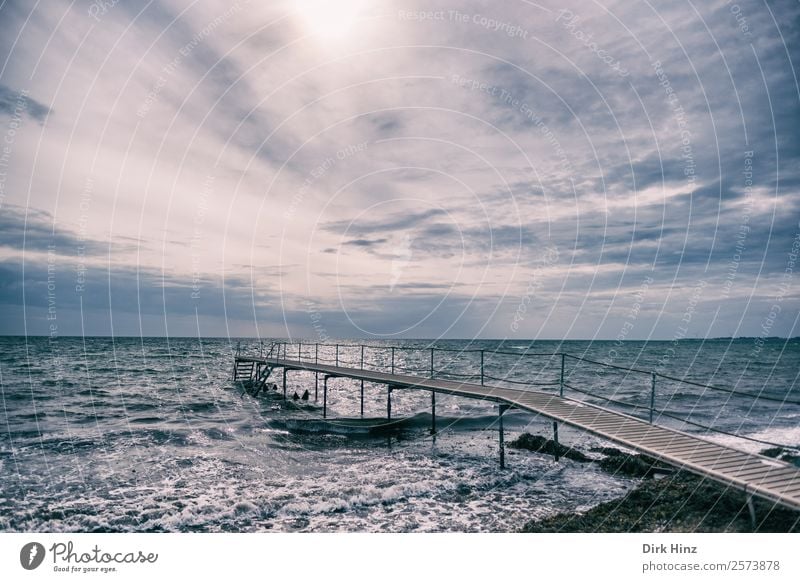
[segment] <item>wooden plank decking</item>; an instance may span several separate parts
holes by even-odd
[[[334,366],[287,359],[239,357],[235,365],[243,364],[247,370],[251,363],[292,370],[315,372],[332,377],[349,378],[388,385],[396,389],[420,389],[440,393],[495,402],[535,413],[580,429],[641,452],[674,466],[794,509],[800,509],[800,469],[792,465],[760,455],[745,452],[709,441],[694,435],[652,424],[637,418],[584,402],[536,390],[511,389],[479,384]]]

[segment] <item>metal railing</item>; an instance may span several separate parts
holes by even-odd
[[[674,419],[697,427],[763,444],[789,449],[800,450],[799,446],[772,442],[736,434],[681,417],[669,410],[657,408],[658,395],[657,391],[658,379],[725,393],[733,397],[749,398],[755,402],[765,401],[787,405],[800,405],[800,400],[750,393],[676,377],[654,371],[616,365],[562,352],[513,352],[501,350],[443,348],[445,347],[373,346],[362,344],[347,344],[307,343],[299,342],[271,342],[267,357],[274,357],[279,360],[321,364],[332,364],[336,367],[349,367],[368,370],[369,360],[364,356],[371,351],[385,354],[383,367],[376,366],[374,371],[387,372],[393,374],[422,375],[429,378],[450,379],[474,382],[485,385],[487,380],[531,387],[558,387],[558,394],[563,397],[566,389],[611,404],[637,412],[645,411],[649,422],[653,424],[657,416]],[[644,376],[648,378],[649,405],[634,404],[582,389],[568,382],[567,359],[577,362]],[[508,375],[500,377],[487,373],[486,355],[493,356],[512,356],[516,358],[545,358],[558,361],[555,378],[550,381],[517,380]],[[474,363],[474,371],[469,373],[457,372],[447,367],[436,368],[436,353],[479,354],[478,362]],[[420,352],[426,361],[426,367],[411,367],[407,358],[398,363],[397,352]],[[264,342],[259,342],[259,357],[264,357]],[[236,356],[246,356],[237,343]],[[320,347],[332,358],[321,355]],[[414,363],[419,366],[421,357]]]

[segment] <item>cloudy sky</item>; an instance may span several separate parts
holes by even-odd
[[[0,334],[235,335],[325,337],[644,338],[798,335],[800,267],[800,88],[795,67],[800,60],[800,5],[792,1],[559,2],[265,1],[0,2]]]

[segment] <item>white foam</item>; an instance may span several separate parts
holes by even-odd
[[[362,488],[357,492],[350,494],[329,490],[324,493],[324,499],[317,501],[300,500],[288,503],[279,510],[277,514],[286,516],[313,515],[328,513],[339,512],[359,507],[369,507],[381,504],[388,504],[403,499],[432,493],[432,484],[423,482],[394,485],[386,488],[369,485]]]
[[[800,449],[800,427],[773,427],[750,433],[743,433],[744,436],[762,441],[782,444],[792,448]],[[772,446],[761,442],[755,442],[735,436],[723,434],[710,433],[701,435],[708,440],[734,448],[748,452],[757,453]]]

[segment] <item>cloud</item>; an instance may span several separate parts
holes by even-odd
[[[629,294],[649,275],[659,299],[644,307],[638,336],[672,338],[698,280],[708,282],[703,309],[726,316],[712,331],[755,335],[781,288],[799,231],[800,182],[800,91],[795,72],[800,53],[797,4],[741,5],[747,32],[723,0],[687,8],[682,3],[592,5],[584,3],[494,4],[467,1],[458,6],[465,18],[409,18],[429,6],[413,0],[400,11],[391,3],[369,2],[351,34],[334,42],[316,35],[291,2],[117,3],[92,19],[86,6],[57,0],[44,6],[9,1],[0,6],[0,50],[6,66],[0,72],[0,174],[0,250],[3,314],[0,330],[19,332],[28,316],[31,328],[46,332],[48,261],[57,261],[60,330],[81,330],[80,309],[97,316],[99,331],[119,333],[196,333],[198,320],[204,333],[314,334],[305,305],[313,300],[336,336],[400,333],[437,336],[510,335],[509,323],[526,293],[535,288],[535,303],[518,333],[530,336],[615,336]],[[85,266],[92,280],[81,294],[74,291],[77,264]],[[781,294],[784,315],[799,306],[794,290]],[[773,328],[789,334],[794,324],[786,319]],[[18,114],[37,123],[8,124]],[[700,336],[713,324],[694,322]],[[577,19],[558,18],[565,9]]]
[[[395,213],[379,218],[370,218],[356,222],[347,220],[343,221],[334,221],[323,224],[322,228],[329,232],[340,234],[345,232],[356,235],[371,235],[394,231],[398,231],[426,224],[435,218],[443,216],[445,212],[439,209],[431,209],[423,211],[413,212],[406,214]]]
[[[90,266],[78,273],[75,262],[55,255],[48,260],[25,261],[21,261],[7,260],[0,262],[0,303],[6,313],[0,320],[0,334],[11,335],[34,334],[49,334],[54,324],[62,336],[80,334],[82,329],[89,335],[198,335],[213,335],[219,331],[217,327],[226,320],[234,327],[243,323],[252,325],[254,313],[259,314],[262,325],[278,325],[280,321],[277,296],[270,290],[253,288],[248,280],[230,277],[223,282],[218,279],[189,279],[150,269],[121,266],[106,267]],[[197,325],[200,320],[214,323],[211,327]],[[118,319],[126,323],[122,329],[113,324]],[[24,322],[20,307],[23,303],[26,307]]]
[[[29,96],[26,92],[13,89],[4,85],[0,84],[0,115],[6,115],[10,117],[19,116],[27,116],[39,122],[43,122],[50,112],[50,109]]]
[[[84,254],[99,255],[109,252],[109,244],[98,241],[84,239],[79,233],[58,225],[54,218],[49,212],[7,205],[0,214],[0,247],[6,247],[18,250],[24,249],[31,251],[46,252],[51,249],[58,254],[74,255],[80,252]]]
[[[389,240],[385,238],[380,238],[376,239],[350,239],[343,244],[365,248],[371,248],[385,243]]]

